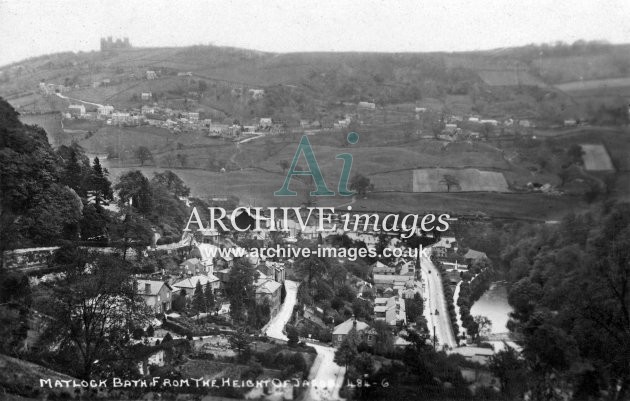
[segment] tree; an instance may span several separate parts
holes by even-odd
[[[139,146],[135,151],[135,154],[136,158],[140,161],[141,165],[142,167],[146,161],[154,159],[153,158],[152,154],[150,151],[147,147],[143,146]]]
[[[78,363],[74,366],[77,375],[86,380],[91,377],[96,361],[100,360],[100,366],[126,359],[124,346],[128,340],[128,333],[135,327],[143,327],[147,322],[146,305],[137,292],[137,286],[127,265],[116,257],[103,255],[90,255],[88,263],[77,267],[71,266],[65,271],[65,277],[53,285],[51,296],[40,307],[44,313],[52,317],[43,339],[47,344],[56,345],[60,353],[67,357],[75,357]]]
[[[136,340],[141,340],[142,338],[145,334],[144,330],[140,327],[137,327],[132,330],[132,338]]]
[[[299,341],[299,335],[298,331],[296,327],[292,325],[287,325],[286,327],[286,331],[288,339],[288,345],[293,347],[297,345]]]
[[[476,315],[473,319],[475,323],[477,326],[478,336],[481,337],[486,337],[490,334],[492,327],[492,323],[489,318],[485,317],[487,316]]]
[[[153,236],[153,233],[148,222],[140,216],[127,209],[127,213],[123,213],[122,221],[116,220],[112,223],[111,232],[114,245],[119,248],[124,259],[126,259],[127,251],[131,248],[136,248],[140,255],[141,249],[149,245]]]
[[[512,233],[511,246],[502,253],[507,261],[522,258],[526,269],[513,278],[508,300],[514,308],[510,328],[522,336],[523,354],[531,368],[533,396],[552,391],[563,382],[586,393],[607,392],[610,399],[626,399],[630,388],[630,319],[628,300],[630,289],[630,203],[605,203],[577,215],[569,215],[556,228],[530,226]]]
[[[50,147],[45,130],[38,127],[23,125],[19,120],[17,112],[5,101],[0,98],[0,181],[1,185],[0,212],[0,259],[4,258],[4,250],[13,248],[55,244],[63,235],[66,226],[76,225],[75,217],[80,216],[81,205],[71,200],[76,194],[66,186],[64,177],[65,161]],[[60,199],[62,208],[58,210],[46,204],[44,196]],[[51,218],[58,223],[42,232],[37,224],[44,223]]]
[[[87,190],[91,192],[94,197],[94,203],[98,206],[105,201],[111,201],[113,198],[113,193],[111,183],[107,177],[108,173],[107,169],[103,169],[97,156],[95,157],[93,163],[91,172],[87,180]]]
[[[206,310],[205,301],[205,297],[204,295],[202,286],[200,281],[197,281],[194,292],[193,297],[193,306],[194,310],[198,313],[205,312]]]
[[[122,175],[119,180],[114,189],[118,192],[119,202],[119,206],[123,208],[130,204],[133,209],[145,216],[149,215],[153,208],[153,201],[151,183],[140,171],[136,170],[134,171],[130,171]]]
[[[365,380],[369,382],[370,376],[374,373],[375,367],[375,361],[373,355],[367,352],[359,353],[353,358],[352,363],[348,370],[348,375],[351,380],[355,380],[360,379]],[[361,393],[365,393],[369,386],[360,386],[357,390]]]
[[[304,257],[300,256],[295,263],[295,268],[302,276],[302,284],[299,289],[299,294],[308,294],[311,300],[318,295],[317,286],[314,284],[319,284],[323,283],[323,280],[319,280],[327,274],[330,267],[328,259],[311,256],[312,257]]]
[[[381,320],[373,321],[373,327],[376,332],[376,340],[374,345],[374,349],[375,353],[382,355],[386,355],[391,352],[394,348],[394,340],[391,329],[388,324]]]
[[[146,335],[149,337],[153,337],[155,333],[154,327],[151,325],[149,325],[146,331]]]
[[[176,158],[180,162],[181,168],[186,167],[188,158],[187,154],[183,153],[185,154],[177,154]]]
[[[253,309],[255,302],[255,293],[254,282],[256,278],[254,269],[245,258],[236,258],[233,266],[229,273],[225,289],[227,298],[230,302],[230,316],[237,322],[242,322],[246,316],[248,309]]]
[[[356,331],[353,329],[351,329],[337,349],[334,358],[334,362],[338,364],[347,368],[355,359],[358,356]]]
[[[505,348],[491,356],[488,362],[488,366],[493,375],[499,379],[502,393],[510,399],[514,399],[519,396],[524,390],[527,379],[527,374],[525,361],[521,358],[515,349],[504,343]]]
[[[582,158],[584,154],[583,148],[578,144],[573,144],[567,149],[566,154],[567,152],[567,157],[570,163],[581,165],[583,163],[583,159]]]
[[[370,179],[360,174],[356,174],[351,178],[350,182],[349,189],[357,192],[361,196],[365,197],[370,190],[371,192],[374,188],[374,185],[370,183]]]
[[[186,186],[184,181],[178,176],[170,170],[167,170],[161,173],[154,173],[154,176],[151,182],[154,185],[159,185],[163,187],[176,197],[186,197],[190,195],[190,188]]]
[[[108,211],[93,204],[88,204],[83,209],[82,217],[79,223],[80,233],[81,239],[89,241],[107,241],[109,235],[108,230],[108,226],[111,226],[111,215]]]
[[[172,168],[173,167],[175,158],[174,157],[172,154],[173,153],[168,152],[162,159],[168,168]]]
[[[83,204],[80,198],[75,191],[67,187],[62,187],[57,184],[52,184],[45,190],[39,194],[39,201],[35,208],[31,210],[27,216],[21,216],[22,224],[29,229],[24,234],[36,243],[43,243],[52,239],[57,242],[60,239],[77,240],[79,224]]]
[[[415,293],[413,299],[405,299],[405,308],[408,320],[413,322],[420,323],[425,321],[423,314],[424,307],[424,303],[422,297],[420,293]]]
[[[444,184],[447,188],[447,192],[450,192],[451,188],[454,187],[458,187],[460,184],[458,179],[454,176],[449,174],[445,174],[440,181],[441,184]]]
[[[80,197],[87,197],[87,184],[91,171],[88,158],[85,155],[83,148],[75,142],[68,146],[62,145],[57,151],[57,152],[64,162],[61,178],[61,182],[65,185],[73,189]]]
[[[0,269],[0,333],[2,340],[0,344],[0,350],[6,354],[17,356],[27,336],[29,327],[28,323],[30,312],[31,302],[31,290],[27,276],[19,272],[11,272],[4,269]]]
[[[262,328],[264,325],[268,323],[271,315],[271,311],[270,302],[268,298],[263,298],[261,302],[255,302],[253,306],[249,308],[248,313],[248,326],[258,329]]]
[[[239,357],[240,358],[245,351],[249,350],[250,344],[251,344],[251,340],[248,334],[242,329],[238,329],[236,332],[229,337],[229,341],[232,349],[236,350]]]
[[[179,293],[173,293],[173,299],[171,305],[172,310],[178,312],[182,312],[185,310],[186,304],[186,298],[185,294]]]
[[[213,290],[210,282],[208,282],[205,287],[204,291],[204,295],[206,307],[207,311],[211,311],[214,309],[215,303],[213,292]]]

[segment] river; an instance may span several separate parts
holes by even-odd
[[[508,332],[506,325],[509,319],[509,314],[514,309],[508,304],[507,295],[507,284],[503,281],[493,282],[488,290],[482,295],[480,299],[473,304],[470,312],[472,316],[480,315],[485,316],[492,322],[492,333],[503,333]]]

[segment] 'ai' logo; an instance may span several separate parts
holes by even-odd
[[[282,188],[273,194],[277,196],[297,196],[296,192],[289,189],[290,180],[294,176],[312,176],[316,186],[316,190],[309,192],[313,196],[335,196],[334,192],[329,190],[324,180],[310,143],[307,136],[303,136],[299,144],[282,187]],[[350,196],[355,194],[347,188],[353,159],[351,154],[346,153],[336,155],[336,159],[343,159],[343,165],[338,185],[338,194],[344,196]],[[308,170],[295,170],[301,154],[303,154],[308,166]],[[359,141],[359,135],[355,132],[350,132],[347,136],[348,143],[355,144]]]

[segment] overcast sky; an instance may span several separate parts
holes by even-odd
[[[62,51],[97,50],[101,36],[128,36],[133,46],[182,46],[198,44],[215,44],[278,52],[307,51],[452,51],[487,49],[544,42],[586,40],[605,40],[615,43],[630,43],[630,0],[423,0],[398,1],[360,0],[261,0],[257,1],[139,0],[0,0],[0,65],[39,55]]]

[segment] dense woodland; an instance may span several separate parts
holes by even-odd
[[[592,205],[588,211],[568,215],[558,224],[543,224],[494,222],[458,228],[466,233],[467,245],[486,251],[502,267],[498,270],[509,283],[509,303],[515,308],[508,327],[522,340],[524,359],[516,358],[512,352],[498,354],[495,370],[500,376],[505,392],[513,396],[530,390],[539,399],[556,399],[563,392],[572,392],[576,399],[602,398],[609,399],[624,399],[628,397],[630,379],[630,204],[603,201]]]

